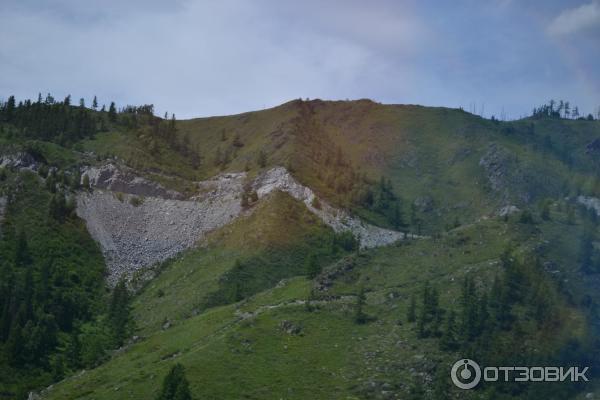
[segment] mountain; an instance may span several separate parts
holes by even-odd
[[[0,106],[0,261],[1,359],[0,398],[37,398],[154,398],[160,391],[162,380],[175,364],[183,365],[193,398],[574,398],[598,391],[595,384],[518,383],[484,383],[475,391],[460,391],[450,383],[450,366],[466,356],[486,365],[577,365],[598,367],[598,294],[600,255],[597,247],[600,192],[598,181],[599,121],[538,114],[515,122],[486,119],[455,109],[380,104],[370,101],[292,101],[271,109],[235,115],[179,121],[154,117],[151,105],[103,112],[49,100]]]

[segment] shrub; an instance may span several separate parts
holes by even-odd
[[[130,204],[135,207],[138,207],[143,204],[143,198],[136,196],[132,196],[129,200]]]

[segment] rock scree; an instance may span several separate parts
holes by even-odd
[[[130,278],[135,272],[175,256],[203,239],[207,233],[231,222],[242,214],[252,212],[253,208],[243,211],[241,200],[247,178],[246,173],[224,173],[206,181],[196,182],[198,194],[186,200],[177,192],[169,191],[159,184],[136,176],[132,169],[124,171],[112,164],[97,168],[93,167],[84,171],[82,175],[88,175],[93,191],[80,191],[77,197],[77,215],[84,220],[91,235],[100,245],[108,267],[108,283],[114,285],[122,275]],[[309,188],[298,183],[284,167],[276,167],[261,174],[250,185],[257,193],[260,200],[277,190],[285,192],[303,203],[324,222],[337,232],[350,231],[359,239],[362,248],[386,245],[404,238],[403,233],[370,225],[342,210],[336,208],[319,198],[320,209],[313,207],[314,192]],[[408,237],[418,237],[409,233]]]

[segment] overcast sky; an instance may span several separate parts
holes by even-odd
[[[587,113],[600,107],[600,0],[548,0],[540,1],[494,0],[437,1],[219,0],[129,0],[0,0],[0,99],[14,93],[19,98],[36,98],[39,91],[61,98],[67,94],[89,101],[96,94],[101,104],[114,100],[118,105],[154,103],[158,113],[175,112],[178,118],[230,114],[270,107],[295,98],[349,99],[368,98],[381,102],[471,108],[473,104],[488,117],[504,110],[510,119],[529,113],[532,107],[553,98],[569,100]]]

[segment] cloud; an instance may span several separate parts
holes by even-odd
[[[51,7],[45,0],[0,0],[0,98],[13,94],[21,99],[51,92],[58,99],[70,93],[74,98],[85,97],[88,102],[96,94],[101,104],[115,101],[117,105],[153,103],[158,113],[175,112],[178,118],[231,114],[273,106],[294,98],[354,99],[367,97],[387,103],[411,103],[456,107],[474,102],[485,103],[487,112],[496,114],[503,108],[516,117],[551,97],[574,100],[583,108],[597,107],[598,86],[593,79],[600,63],[598,53],[588,50],[595,45],[593,35],[579,35],[577,41],[569,40],[569,57],[557,57],[556,40],[548,40],[545,21],[542,27],[534,23],[518,1],[496,0],[490,3],[466,0],[446,4],[430,0],[380,0],[368,3],[360,0],[281,2],[274,0],[222,0],[218,2],[199,0],[93,0],[83,3],[77,0],[54,0]],[[566,9],[567,0],[550,0],[555,5]],[[542,15],[536,9],[534,15],[547,22],[549,13]],[[573,68],[584,73],[574,75]]]
[[[548,31],[551,35],[558,36],[570,35],[590,28],[596,26],[600,26],[600,2],[596,1],[592,1],[591,3],[585,4],[575,8],[564,10],[552,20],[548,27]]]

